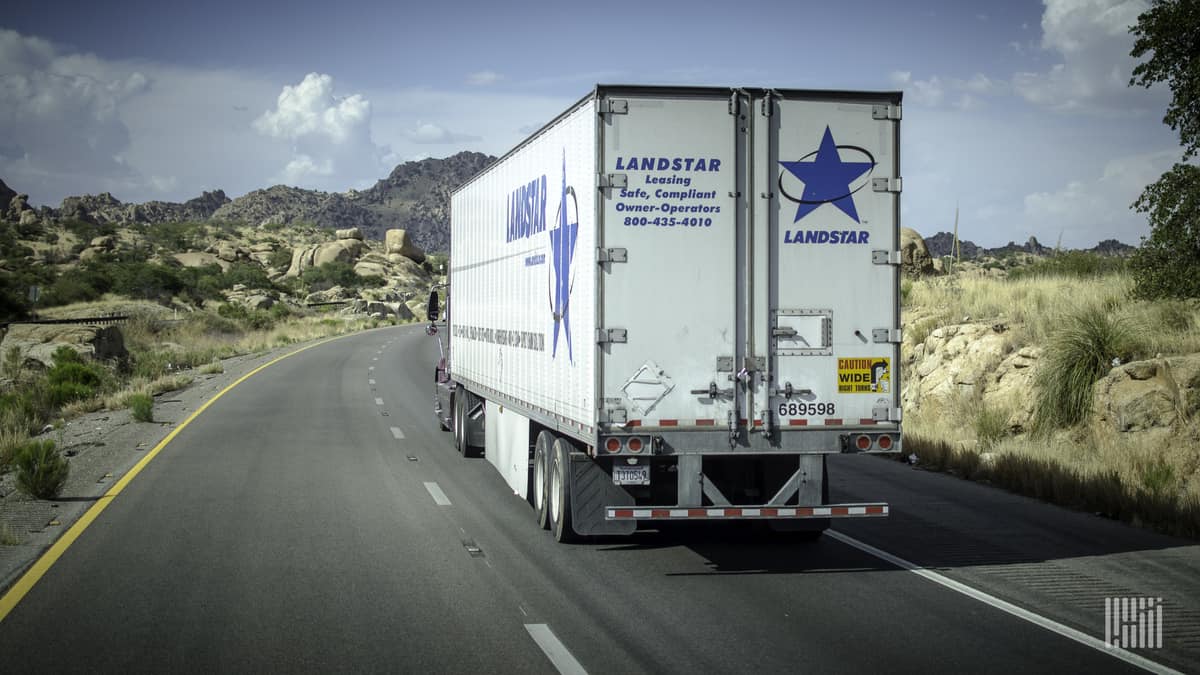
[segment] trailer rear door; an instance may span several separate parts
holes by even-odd
[[[733,418],[735,390],[730,378],[738,343],[738,220],[738,115],[732,114],[728,90],[657,90],[642,88],[602,94],[600,132],[602,139],[600,220],[604,225],[600,256],[611,260],[600,263],[602,316],[597,338],[601,345],[603,404],[601,418],[632,427],[716,428],[728,426]]]

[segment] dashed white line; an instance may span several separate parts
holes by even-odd
[[[381,407],[384,403],[383,399],[377,397],[373,400],[375,400],[375,404]]]
[[[374,371],[375,370],[375,366],[370,366],[368,370],[370,371]]]
[[[368,382],[369,385],[374,385],[376,384],[376,380],[374,379],[369,379]]]
[[[405,437],[401,429],[397,427],[390,427],[390,431],[395,439],[400,440],[404,439]]]
[[[450,506],[451,502],[436,482],[425,482],[424,485],[427,490],[434,500],[437,505],[442,506]]]
[[[525,628],[536,643],[559,672],[565,675],[570,674],[577,674],[586,675],[586,671],[549,628],[547,624],[525,624]]]
[[[1102,640],[1012,604],[879,549],[835,530],[827,530],[826,535],[919,576],[1031,623],[1148,671],[1156,673],[1175,673],[1179,672],[1134,653],[1108,645]]]

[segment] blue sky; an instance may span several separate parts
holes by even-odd
[[[1135,244],[1147,231],[1145,219],[1127,208],[1143,187],[1180,158],[1178,138],[1160,122],[1170,92],[1129,88],[1129,26],[1147,6],[1146,0],[1064,0],[993,2],[787,2],[694,3],[613,0],[603,3],[442,3],[162,2],[85,3],[16,1],[0,19],[0,176],[36,204],[56,205],[67,195],[110,191],[121,201],[184,200],[218,187],[233,197],[277,182],[333,191],[367,187],[402,161],[472,150],[501,154],[600,82],[903,90],[903,223],[927,235],[952,227],[957,202],[962,236],[989,247],[1036,236],[1044,243],[1086,248],[1107,237]]]

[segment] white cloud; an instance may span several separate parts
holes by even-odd
[[[137,71],[118,72],[92,55],[63,55],[50,43],[42,39],[23,36],[11,30],[0,30],[0,120],[0,170],[19,191],[40,192],[53,175],[75,186],[87,185],[95,190],[109,189],[123,182],[139,180],[137,172],[126,163],[122,155],[130,146],[130,133],[120,116],[120,108],[131,99],[146,91],[150,83],[145,75]],[[94,181],[103,176],[109,181]]]
[[[486,70],[469,74],[467,77],[467,84],[478,86],[484,86],[493,84],[503,79],[503,76],[490,70]]]
[[[1128,29],[1148,7],[1146,0],[1045,0],[1046,5],[1041,24],[1043,32],[1041,48],[1057,54],[1060,60],[1044,72],[1020,72],[1013,76],[1014,90],[1027,100],[1037,105],[1061,111],[1080,111],[1107,114],[1140,114],[1151,108],[1159,107],[1144,91],[1131,89],[1128,84],[1134,61],[1129,55],[1134,40]]]
[[[1130,221],[1140,221],[1139,234],[1145,234],[1144,218],[1131,213],[1130,206],[1138,197],[1146,185],[1155,180],[1179,158],[1176,150],[1168,150],[1122,157],[1108,161],[1099,176],[1072,179],[1054,192],[1033,192],[1024,197],[1024,213],[1028,221],[1045,223],[1045,230],[1058,228],[1068,240],[1099,240],[1114,238],[1130,241]]]
[[[943,78],[936,75],[924,80],[914,79],[910,71],[897,71],[890,74],[890,80],[894,86],[904,89],[909,100],[921,106],[930,107],[938,107],[948,102],[950,106],[964,111],[979,109],[985,104],[980,97],[997,95],[1008,91],[1008,83],[990,78],[982,73],[977,73],[966,80],[954,78]]]
[[[299,84],[284,86],[276,101],[276,107],[260,115],[253,123],[255,129],[268,138],[290,141],[293,157],[275,179],[297,186],[338,191],[350,186],[364,186],[379,177],[386,168],[382,161],[391,149],[374,144],[371,134],[371,103],[361,95],[339,96],[334,93],[334,79],[327,74],[309,73]]]
[[[406,138],[413,143],[424,144],[447,144],[476,141],[482,140],[477,136],[455,133],[435,124],[422,122],[418,122],[415,128],[405,131]]]
[[[920,105],[933,107],[941,105],[945,94],[943,83],[937,75],[927,80],[914,80],[910,71],[898,71],[892,73],[890,78],[894,86],[905,89],[909,99]]]

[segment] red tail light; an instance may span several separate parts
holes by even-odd
[[[633,453],[640,453],[643,448],[643,442],[640,438],[635,437],[628,439],[626,446],[628,450]]]
[[[621,443],[619,439],[615,438],[608,438],[605,444],[605,449],[610,453],[615,453],[619,451],[621,447]]]
[[[856,446],[860,451],[864,451],[870,449],[872,442],[870,437],[866,435],[860,435],[855,439]]]
[[[883,435],[878,438],[877,443],[878,447],[883,450],[889,450],[892,446],[892,437],[888,435]]]

